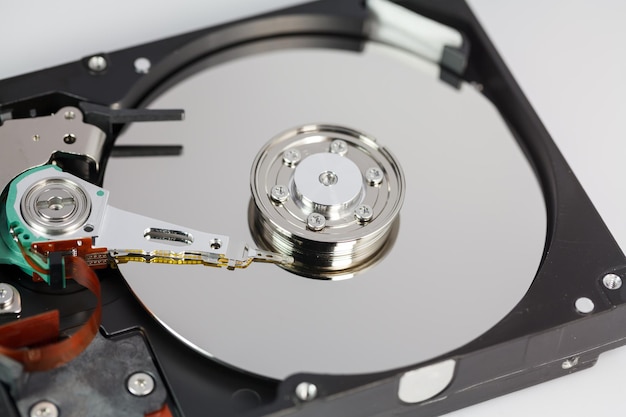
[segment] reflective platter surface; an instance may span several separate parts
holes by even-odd
[[[437,67],[390,47],[369,43],[361,53],[319,48],[284,49],[240,57],[195,73],[162,94],[150,106],[154,108],[185,108],[185,121],[132,125],[119,140],[118,144],[183,144],[183,156],[111,159],[103,186],[111,191],[111,205],[189,227],[255,243],[247,220],[250,201],[250,171],[255,157],[267,142],[288,129],[315,123],[345,126],[372,136],[395,155],[404,173],[406,189],[394,246],[380,262],[348,279],[332,282],[301,277],[269,264],[252,264],[248,269],[233,271],[192,266],[128,264],[119,266],[129,285],[155,317],[190,346],[229,365],[268,377],[281,378],[299,372],[343,374],[373,372],[414,364],[462,346],[491,328],[515,306],[530,286],[540,262],[545,239],[546,221],[543,197],[533,171],[495,107],[470,85],[463,85],[458,90],[439,80]]]

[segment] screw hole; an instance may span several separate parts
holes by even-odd
[[[76,141],[76,136],[73,134],[66,134],[63,139],[64,143],[69,144],[74,144]]]
[[[562,362],[561,366],[563,370],[568,370],[578,365],[579,361],[579,358],[577,357],[573,357]]]
[[[595,306],[592,300],[586,297],[579,297],[575,302],[575,307],[578,312],[582,314],[588,314],[594,311]]]
[[[211,249],[216,250],[220,249],[222,246],[222,242],[218,239],[213,239],[210,243],[210,247]]]
[[[134,62],[135,71],[139,74],[147,74],[151,68],[151,64],[150,60],[144,57],[139,57],[141,58],[137,58]]]
[[[88,224],[83,227],[83,229],[84,231],[89,233],[94,231],[94,226],[90,224]]]

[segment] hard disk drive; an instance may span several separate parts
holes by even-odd
[[[623,344],[625,258],[621,250],[469,7],[462,0],[431,1],[343,0],[306,3],[114,51],[95,53],[67,64],[0,81],[0,174],[3,185],[0,226],[0,414],[10,416],[344,416],[439,415],[592,366],[601,353]]]

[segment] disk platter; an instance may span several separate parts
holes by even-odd
[[[272,139],[307,126],[340,126],[370,137],[398,163],[404,184],[398,213],[381,254],[365,267],[343,271],[320,280],[269,264],[258,264],[234,272],[218,269],[128,263],[119,268],[140,301],[167,328],[194,349],[224,363],[247,372],[280,379],[299,372],[350,374],[388,370],[427,360],[460,347],[484,333],[509,313],[527,292],[539,267],[546,239],[546,208],[538,181],[526,157],[494,106],[473,86],[463,82],[458,89],[439,79],[440,68],[408,53],[377,43],[366,43],[362,51],[298,46],[310,40],[302,38],[262,41],[214,55],[194,67],[150,103],[152,108],[185,108],[184,122],[132,124],[115,144],[183,144],[183,155],[175,157],[115,158],[108,163],[104,186],[111,191],[111,205],[160,219],[263,246],[267,245],[253,225],[254,207],[262,203],[253,199],[254,161]],[[318,140],[319,148],[305,151],[311,155],[325,152],[326,136]],[[309,267],[314,271],[318,264],[311,260]],[[256,199],[271,198],[261,192]],[[349,148],[348,158],[359,146]]]

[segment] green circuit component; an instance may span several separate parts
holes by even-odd
[[[42,272],[48,270],[49,266],[47,261],[41,257],[31,255],[30,250],[31,244],[38,242],[43,242],[49,240],[45,237],[33,233],[29,228],[25,226],[18,212],[22,195],[19,195],[18,184],[29,176],[35,173],[43,170],[52,168],[60,172],[60,168],[53,165],[45,165],[39,167],[33,168],[21,174],[11,181],[5,200],[1,208],[0,217],[0,263],[16,265],[30,276],[38,276],[50,284],[49,275]]]

